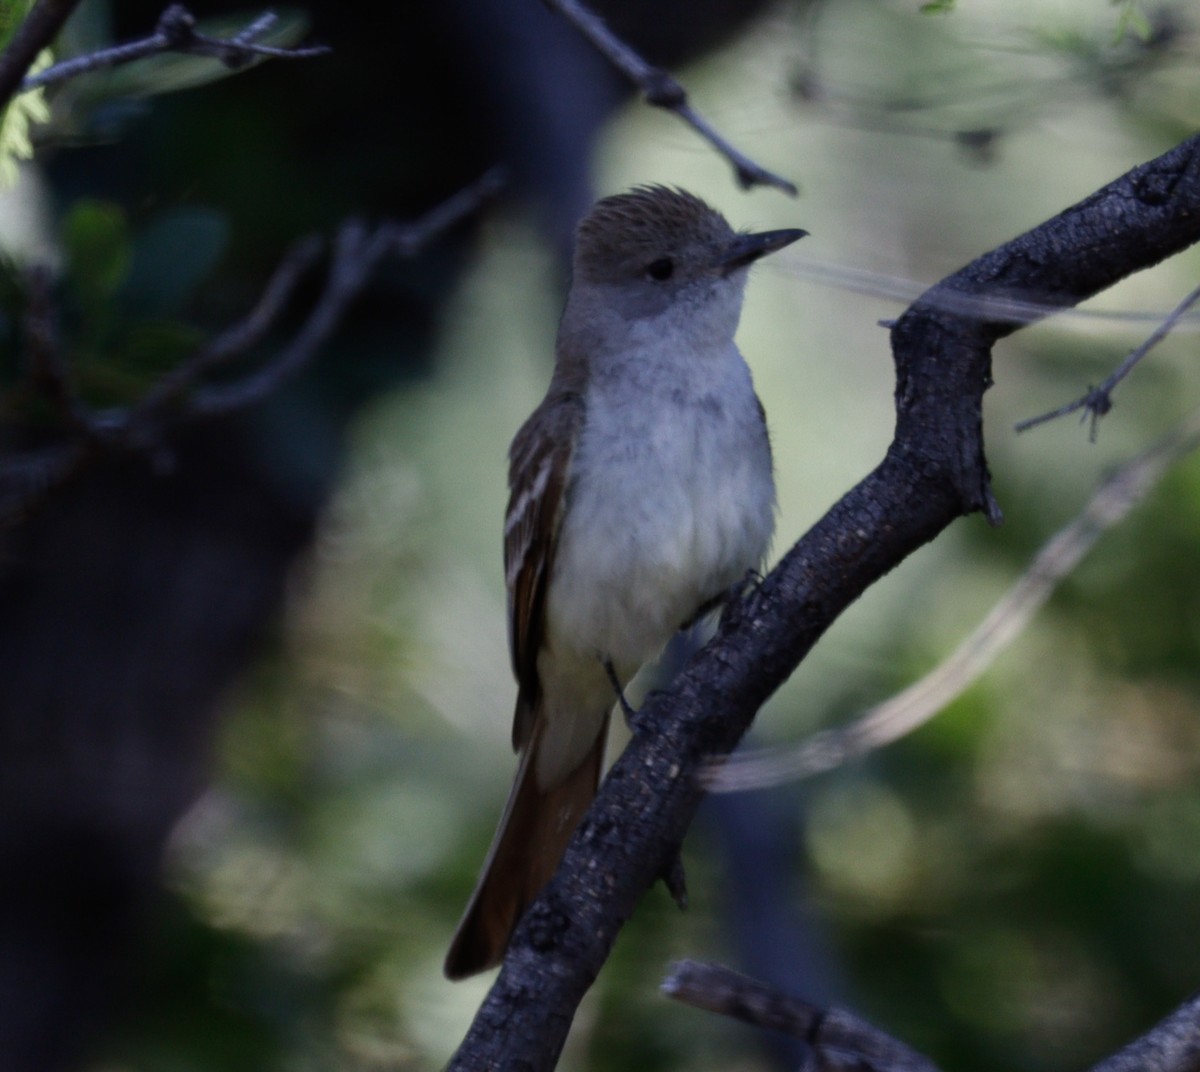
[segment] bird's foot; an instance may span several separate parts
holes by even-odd
[[[750,568],[745,573],[742,578],[727,589],[722,598],[722,619],[732,620],[742,609],[740,601],[744,599],[752,600],[758,593],[764,582],[765,578],[763,574],[754,568]]]
[[[740,580],[734,583],[727,592],[724,601],[727,605],[740,597],[748,595],[760,588],[764,581],[764,574],[754,568],[748,568]]]

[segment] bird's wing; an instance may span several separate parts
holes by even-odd
[[[508,597],[510,656],[520,691],[512,730],[514,748],[522,748],[529,738],[540,688],[536,664],[543,637],[546,592],[553,565],[570,476],[573,452],[584,417],[583,399],[576,391],[553,389],[518,433],[510,449],[509,502],[506,514],[504,542],[505,572]]]

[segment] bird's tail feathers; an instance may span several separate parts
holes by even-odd
[[[595,742],[575,769],[553,787],[541,788],[535,775],[538,754],[543,736],[543,722],[536,719],[505,809],[475,889],[454,936],[443,967],[446,977],[456,980],[491,968],[501,961],[520,916],[553,875],[571,837],[595,795],[601,771],[607,735],[607,716]]]

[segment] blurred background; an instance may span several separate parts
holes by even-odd
[[[333,45],[328,58],[264,64],[230,78],[208,61],[164,57],[49,92],[34,158],[0,202],[4,275],[2,444],[12,452],[62,434],[21,375],[22,265],[54,263],[61,332],[80,394],[92,405],[128,404],[195,345],[244,313],[290,241],[347,218],[414,217],[501,161],[510,169],[506,196],[411,260],[385,267],[317,364],[256,408],[94,467],[0,539],[0,1042],[8,1068],[107,1072],[436,1069],[453,1053],[489,981],[445,982],[440,962],[498,818],[514,768],[500,539],[507,443],[546,387],[573,223],[595,197],[648,181],[687,186],[744,228],[804,226],[812,236],[754,270],[740,336],[768,414],[777,458],[779,554],[880,459],[892,435],[892,364],[884,328],[922,288],[1192,133],[1200,110],[1195,13],[1190,5],[990,0],[957,7],[890,0],[597,2],[613,27],[683,79],[697,108],[743,151],[802,186],[801,197],[737,189],[727,164],[674,118],[635,102],[578,35],[535,1],[457,0],[356,9],[316,0],[281,13],[281,35]],[[795,1068],[797,1051],[659,996],[667,962],[684,955],[724,961],[807,997],[849,1005],[950,1068],[1083,1068],[1156,1020],[1200,985],[1200,461],[1188,459],[1096,550],[982,680],[912,739],[800,785],[709,800],[685,848],[692,905],[681,915],[661,888],[647,895],[581,1010],[561,1066],[570,1070]],[[783,745],[848,719],[926,672],[971,629],[1112,468],[1163,435],[1195,405],[1195,320],[1183,325],[1122,388],[1094,443],[1073,417],[1018,436],[1012,424],[1071,399],[1102,379],[1195,282],[1200,256],[1189,252],[999,346],[984,419],[1003,528],[966,518],[856,603],[759,717],[753,743]],[[159,8],[86,2],[61,42],[60,56],[149,32]],[[259,10],[207,1],[194,10],[209,29],[244,26]]]

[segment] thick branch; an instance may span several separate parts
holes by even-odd
[[[1192,997],[1148,1032],[1094,1067],[1090,1072],[1196,1072],[1200,1067],[1200,995]]]
[[[862,592],[957,518],[978,509],[1000,518],[990,490],[982,436],[982,397],[991,382],[991,348],[1019,324],[946,311],[946,295],[1014,297],[1066,308],[1200,240],[1200,143],[1198,136],[1131,172],[1054,218],[976,260],[927,292],[893,327],[892,343],[897,372],[895,437],[882,463],[844,497],[796,544],[757,589],[729,609],[713,642],[693,659],[671,688],[648,699],[638,723],[655,731],[636,735],[615,765],[569,847],[559,872],[519,924],[503,968],[450,1068],[553,1068],[579,1002],[601,968],[622,925],[675,852],[703,796],[696,775],[711,757],[726,755],[740,740],[761,704],[790,674],[833,621]]]

